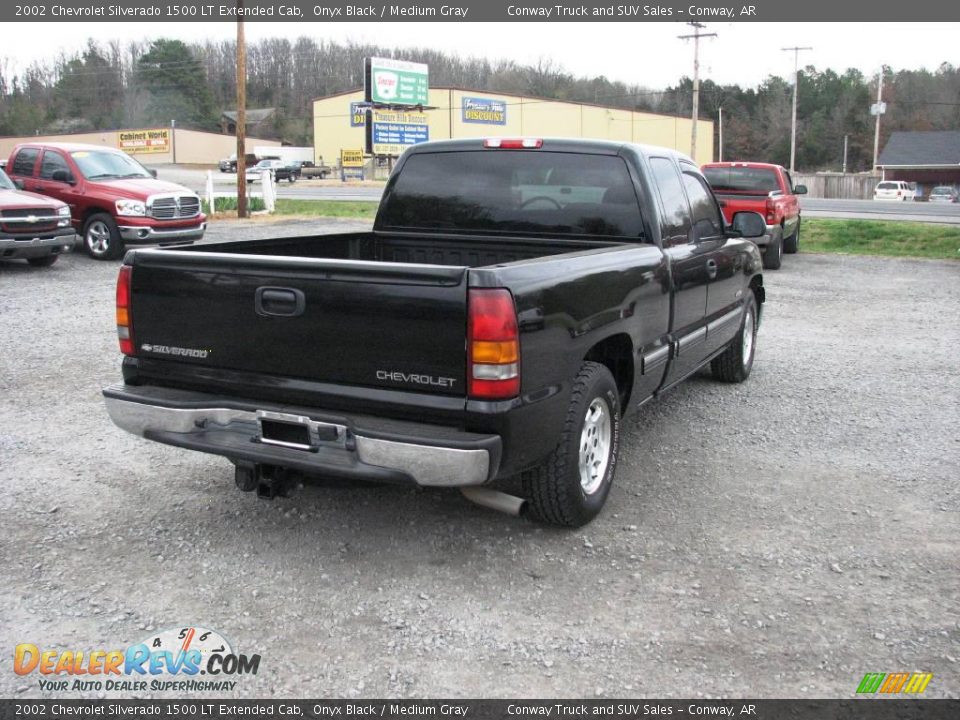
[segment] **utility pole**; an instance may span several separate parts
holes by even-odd
[[[848,145],[848,134],[845,134],[844,137],[843,162],[842,167],[842,173],[845,174],[847,173]]]
[[[696,160],[697,138],[697,128],[699,105],[699,39],[703,37],[716,37],[717,33],[701,33],[700,31],[706,27],[703,23],[693,21],[685,23],[694,28],[693,34],[683,35],[677,37],[680,39],[694,39],[694,63],[692,109],[691,146],[690,154],[692,159]]]
[[[782,51],[794,52],[794,82],[792,108],[791,143],[790,168],[790,172],[794,174],[795,168],[796,142],[797,110],[798,80],[798,56],[800,51],[812,50],[812,47],[791,47],[787,48],[782,48]]]
[[[237,210],[238,219],[248,217],[247,206],[246,158],[245,147],[246,114],[245,109],[246,99],[246,71],[245,66],[246,54],[243,16],[244,0],[237,0],[236,6],[238,11],[236,49],[236,78],[237,122],[236,126]]]
[[[719,143],[719,151],[718,162],[723,162],[723,122],[722,105],[718,107],[718,113],[719,131],[718,135]]]
[[[870,111],[876,115],[873,161],[873,169],[875,172],[878,166],[879,146],[881,116],[885,111],[885,107],[882,98],[884,67],[881,66],[878,76],[878,82],[877,103]]]

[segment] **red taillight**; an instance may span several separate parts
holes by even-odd
[[[489,148],[512,149],[538,149],[542,147],[543,143],[543,139],[527,138],[489,138],[484,141],[484,147]]]
[[[901,197],[901,191],[898,190],[897,193],[897,197]]]
[[[476,399],[504,399],[518,396],[520,389],[520,366],[519,337],[516,313],[512,296],[507,289],[475,289],[469,291],[468,312],[468,344],[467,351],[468,395]]]
[[[770,198],[766,202],[766,220],[767,224],[774,224],[776,219],[776,211],[775,204]]]
[[[132,266],[123,265],[120,269],[118,277],[116,292],[116,321],[120,350],[125,355],[131,356],[135,355],[135,348],[133,338],[133,327],[130,309]]]

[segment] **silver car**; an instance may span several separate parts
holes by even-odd
[[[956,203],[960,202],[958,198],[958,192],[954,187],[948,186],[936,186],[930,193],[928,197],[929,202],[935,202]]]

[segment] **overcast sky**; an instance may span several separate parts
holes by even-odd
[[[467,57],[504,58],[527,64],[547,57],[574,75],[604,75],[611,79],[658,88],[673,84],[684,75],[692,76],[692,46],[676,37],[690,30],[684,24],[671,22],[547,23],[301,23],[247,22],[247,41],[267,37],[297,38],[303,34],[317,39],[367,41],[402,47],[429,47]],[[719,37],[701,41],[701,76],[719,82],[755,86],[770,74],[788,77],[793,70],[793,54],[780,50],[785,46],[813,46],[813,50],[800,53],[800,64],[841,71],[852,66],[871,76],[883,63],[897,69],[935,69],[945,61],[960,66],[960,23],[744,23],[709,23],[706,32],[716,32]],[[0,51],[0,58],[6,58],[8,69],[21,70],[31,62],[81,48],[91,35],[99,40],[174,37],[187,41],[234,38],[234,23],[73,23],[21,23],[8,27]]]

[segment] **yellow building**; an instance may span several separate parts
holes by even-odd
[[[603,106],[457,88],[431,88],[428,103],[436,109],[425,110],[431,140],[490,136],[576,137],[619,140],[669,147],[686,153],[690,151],[691,119]],[[357,149],[365,146],[365,117],[356,104],[363,102],[363,90],[357,90],[313,100],[315,156],[330,164],[337,164],[342,149]],[[697,134],[697,163],[702,164],[713,160],[713,121],[699,120]]]

